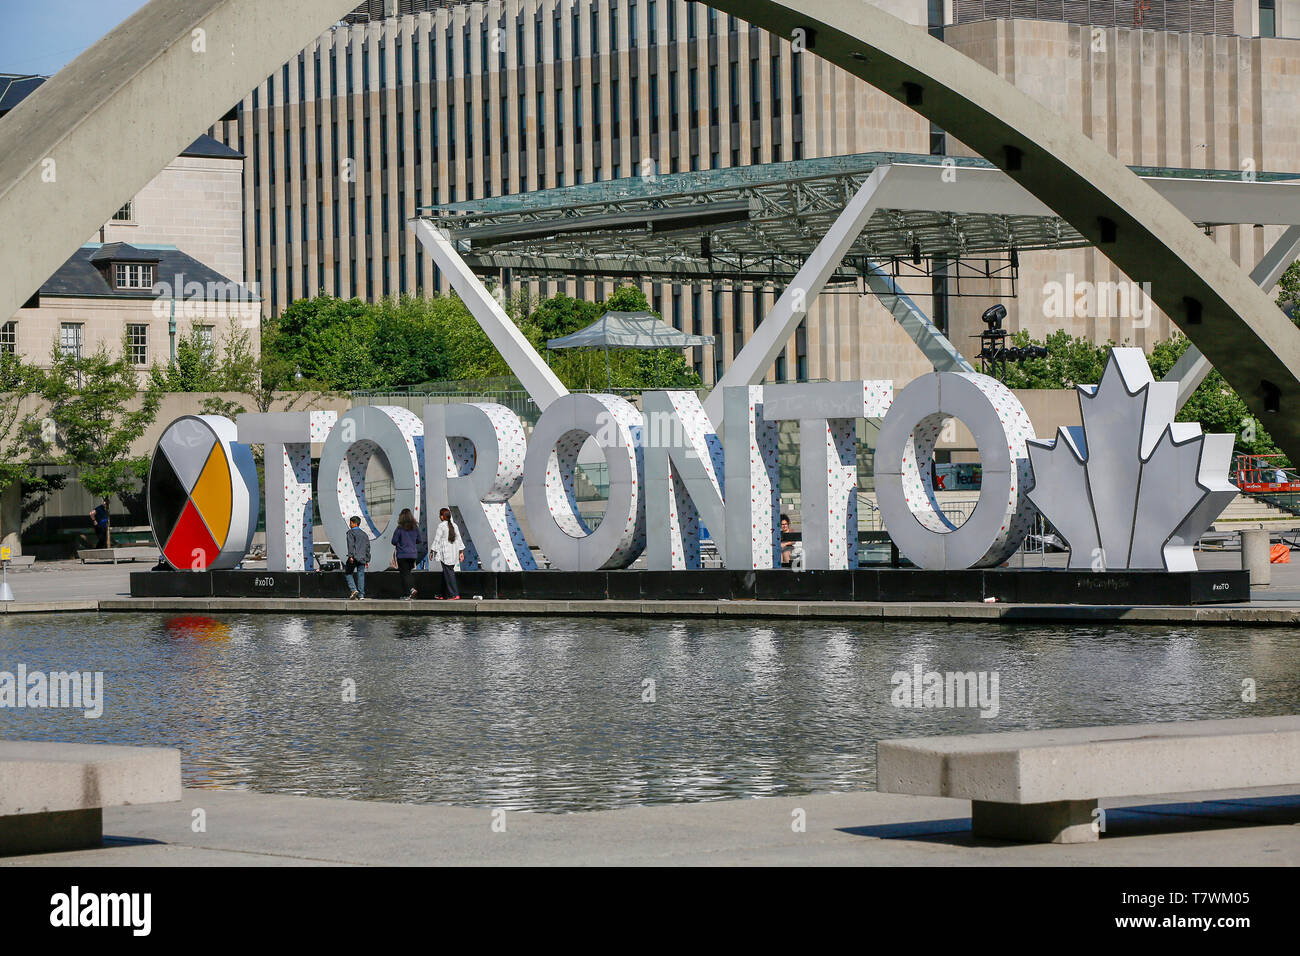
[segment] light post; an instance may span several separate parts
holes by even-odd
[[[176,322],[176,300],[174,291],[171,300],[169,324],[170,356],[170,364],[174,366],[176,361],[176,333],[177,329]]]
[[[1048,349],[1043,346],[1006,346],[1008,332],[1001,325],[1007,314],[1005,306],[999,303],[986,309],[981,317],[987,328],[979,336],[981,347],[978,357],[981,361],[981,372],[991,375],[1000,382],[1004,381],[1008,361],[1022,362],[1030,359],[1047,357]]]

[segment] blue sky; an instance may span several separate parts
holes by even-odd
[[[19,73],[53,74],[144,4],[146,0],[43,0],[16,2],[4,1],[3,27],[0,31],[0,72]]]

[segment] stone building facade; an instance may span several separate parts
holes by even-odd
[[[174,343],[196,332],[217,344],[233,327],[246,330],[253,351],[260,349],[261,305],[254,290],[244,286],[243,211],[243,155],[205,135],[163,170],[108,222],[49,279],[29,304],[0,325],[0,348],[19,353],[28,361],[47,368],[54,350],[87,355],[106,345],[113,353],[124,347],[143,385],[153,364],[169,362]]]
[[[374,300],[388,294],[442,291],[445,286],[405,225],[420,207],[635,175],[647,169],[671,172],[873,151],[963,154],[964,147],[891,98],[794,45],[707,6],[682,0],[371,0],[245,96],[235,119],[217,124],[212,134],[248,155],[244,190],[245,272],[260,285],[267,315],[316,292]],[[1086,3],[937,0],[880,0],[877,6],[945,40],[1055,109],[1128,163],[1237,169],[1249,158],[1259,170],[1300,172],[1295,129],[1287,111],[1300,92],[1300,0],[1240,0],[1210,7],[1212,0],[1169,0],[1159,4],[1159,29],[1134,28],[1157,22],[1154,1]],[[768,374],[768,380],[890,378],[901,384],[928,369],[921,353],[873,299],[852,293],[824,295]],[[1014,299],[1006,289],[962,285],[989,298],[952,298],[952,280],[925,278],[903,285],[970,356],[981,310],[1001,298],[1011,313],[1010,325],[1040,336],[1063,324],[1043,313],[1042,291],[1049,282],[1115,274],[1109,264],[1091,251],[1024,256]],[[775,299],[775,291],[664,285],[645,287],[654,308],[675,326],[717,338],[694,358],[705,383],[715,381]],[[1147,328],[1087,316],[1064,326],[1097,339],[1149,343],[1170,333],[1167,319],[1157,315]],[[1216,237],[1249,269],[1270,239],[1271,231],[1233,228]],[[610,284],[548,284],[537,290],[601,298]]]

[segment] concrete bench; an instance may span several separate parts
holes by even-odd
[[[1076,843],[1097,840],[1096,813],[1099,798],[1163,794],[1300,784],[1300,715],[1001,733],[879,741],[877,745],[877,789],[882,792],[951,797],[972,800],[972,833],[981,836],[1028,842]]]
[[[0,563],[7,566],[8,570],[13,570],[33,567],[35,560],[35,555],[18,555],[5,560]]]
[[[124,561],[136,561],[140,560],[154,562],[158,560],[160,552],[157,547],[149,546],[115,547],[103,549],[81,549],[77,554],[83,564],[89,561],[110,561],[114,564]]]
[[[0,740],[0,856],[90,848],[102,845],[102,809],[108,806],[177,801],[182,797],[180,752],[173,749]]]

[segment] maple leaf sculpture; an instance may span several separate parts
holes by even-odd
[[[1228,479],[1235,436],[1203,433],[1199,424],[1175,422],[1177,383],[1155,382],[1143,352],[1137,348],[1113,348],[1098,386],[1078,386],[1083,426],[1059,428],[1056,440],[1030,440],[1028,449],[1035,479],[1029,497],[1070,546],[1069,567],[1097,570],[1134,569],[1197,570],[1193,546],[1238,492]]]

